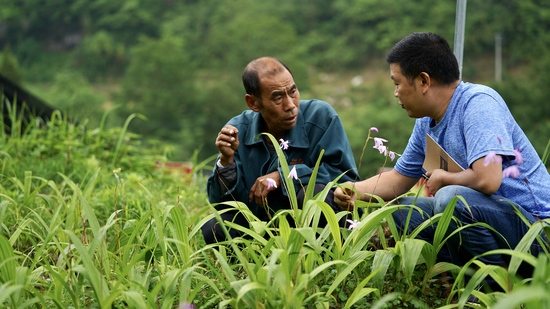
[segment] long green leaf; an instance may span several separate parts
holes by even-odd
[[[0,286],[0,304],[7,302],[8,298],[14,294],[15,294],[24,290],[24,286],[20,285],[14,285],[9,283],[5,283],[1,285]]]
[[[364,288],[365,285],[375,276],[376,276],[378,271],[373,271],[356,286],[345,305],[345,308],[350,308],[358,301],[359,301],[368,295],[372,293],[377,293],[375,294],[379,295],[379,289],[375,288]]]
[[[415,268],[420,262],[420,259],[423,248],[426,243],[426,241],[418,239],[412,239],[408,238],[401,242],[401,241],[396,244],[396,250],[401,258],[401,264],[403,268],[403,273],[409,284],[413,285],[412,278]]]
[[[146,121],[146,117],[143,115],[135,113],[134,113],[127,117],[127,118],[120,133],[115,149],[112,162],[110,162],[114,165],[116,165],[120,159],[120,157],[122,150],[122,144],[127,131],[129,125],[131,121],[135,118],[139,118]]]
[[[99,233],[100,225],[98,220],[93,209],[85,198],[81,190],[78,185],[77,185],[69,178],[65,175],[60,173],[59,174],[68,185],[70,186],[74,193],[78,198],[81,203],[84,213],[82,214],[83,218],[87,220],[90,225],[93,234],[96,235]]]
[[[299,206],[297,200],[296,191],[293,179],[288,177],[290,174],[290,170],[287,162],[286,157],[280,147],[274,147],[277,154],[282,171],[282,176],[284,181],[281,181],[281,186],[284,186],[287,192],[287,196],[288,196],[291,202],[291,207],[294,211],[294,218],[299,218],[298,214],[299,212]],[[266,135],[271,141],[273,145],[278,145],[278,141],[271,134],[267,133],[262,133],[262,135]],[[300,222],[296,222],[297,224]]]
[[[103,306],[105,301],[109,295],[110,291],[108,285],[103,276],[98,269],[94,263],[92,258],[94,253],[87,250],[78,237],[71,231],[66,231],[70,237],[72,243],[78,252],[81,260],[83,268],[79,269],[79,272],[83,273],[87,277],[90,282],[92,288],[99,304]]]
[[[526,308],[533,309],[546,309],[550,303],[550,291],[541,286],[537,286],[533,287],[525,287],[518,289],[507,295],[498,300],[495,304],[493,308],[504,309]],[[523,307],[520,305],[528,303],[530,305]]]
[[[327,296],[331,295],[334,291],[342,282],[342,281],[346,279],[355,268],[365,260],[355,260],[354,262],[350,263],[346,263],[346,267],[340,270],[337,275],[333,282],[329,287],[329,288],[326,293]]]
[[[371,265],[371,272],[376,274],[373,279],[374,282],[379,289],[381,289],[383,284],[383,280],[395,256],[395,252],[386,250],[377,250]]]
[[[261,284],[257,282],[248,282],[239,288],[239,290],[236,301],[239,303],[242,301],[248,306],[245,307],[250,308],[254,307],[255,303],[253,300],[255,297],[249,293],[255,292],[257,290],[263,290],[265,294],[268,294],[269,292],[266,286]],[[265,297],[261,297],[260,299],[264,298],[265,300]]]
[[[14,251],[12,246],[4,235],[0,234],[0,283],[8,283],[15,284],[17,263]]]

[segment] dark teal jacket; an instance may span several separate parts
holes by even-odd
[[[356,164],[345,132],[341,120],[333,108],[328,103],[318,100],[300,100],[300,110],[295,127],[287,132],[283,140],[289,140],[289,148],[284,151],[290,169],[296,166],[298,176],[301,181],[294,181],[296,193],[308,183],[314,167],[322,149],[325,150],[316,179],[316,183],[326,184],[344,173],[339,182],[359,180]],[[249,191],[257,178],[277,170],[281,173],[281,184],[284,180],[276,152],[271,154],[262,134],[264,125],[259,113],[248,110],[230,120],[227,124],[235,126],[238,130],[240,145],[234,155],[237,171],[237,183],[228,190],[221,185],[215,168],[207,183],[208,196],[211,203],[217,203],[227,201],[240,201],[246,204],[254,214],[258,214],[258,210],[263,208],[254,203],[248,201]],[[286,195],[285,190],[280,188],[269,193],[268,198],[268,203],[273,195]],[[288,205],[274,205],[269,202],[269,207],[274,211],[283,208],[288,208]]]

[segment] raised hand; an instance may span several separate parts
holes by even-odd
[[[219,133],[215,143],[220,152],[220,161],[222,165],[226,166],[234,161],[234,154],[239,146],[238,132],[237,128],[230,125],[223,127]]]

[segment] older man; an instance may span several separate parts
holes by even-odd
[[[261,219],[267,219],[277,210],[290,208],[289,198],[283,185],[282,174],[275,149],[283,146],[287,162],[291,169],[296,168],[297,179],[294,183],[296,192],[301,192],[308,183],[314,167],[322,150],[325,150],[316,179],[316,191],[320,190],[324,185],[342,175],[339,181],[354,181],[359,179],[356,166],[349,143],[340,119],[334,110],[328,103],[317,100],[300,100],[300,93],[289,68],[276,58],[262,57],[251,62],[246,66],[242,78],[244,87],[246,91],[245,100],[250,110],[232,118],[220,131],[215,143],[220,153],[214,170],[208,181],[207,188],[210,203],[221,203],[231,201],[239,201],[245,203],[253,213]],[[207,243],[212,243],[226,239],[215,218],[203,225],[202,232]],[[248,224],[244,216],[236,211],[222,213],[222,220],[232,221],[244,226]],[[331,191],[326,200],[336,212],[341,210],[336,205]],[[281,144],[274,145],[266,135],[259,135],[264,132],[273,135]],[[234,237],[240,234],[235,230],[231,230],[230,235]]]

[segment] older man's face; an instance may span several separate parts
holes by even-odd
[[[277,138],[282,138],[285,132],[293,128],[296,124],[299,111],[300,99],[300,94],[291,74],[285,70],[275,76],[267,75],[260,76],[260,82],[262,91],[261,96],[261,102],[259,102],[259,111],[267,124],[267,132],[273,135]]]

